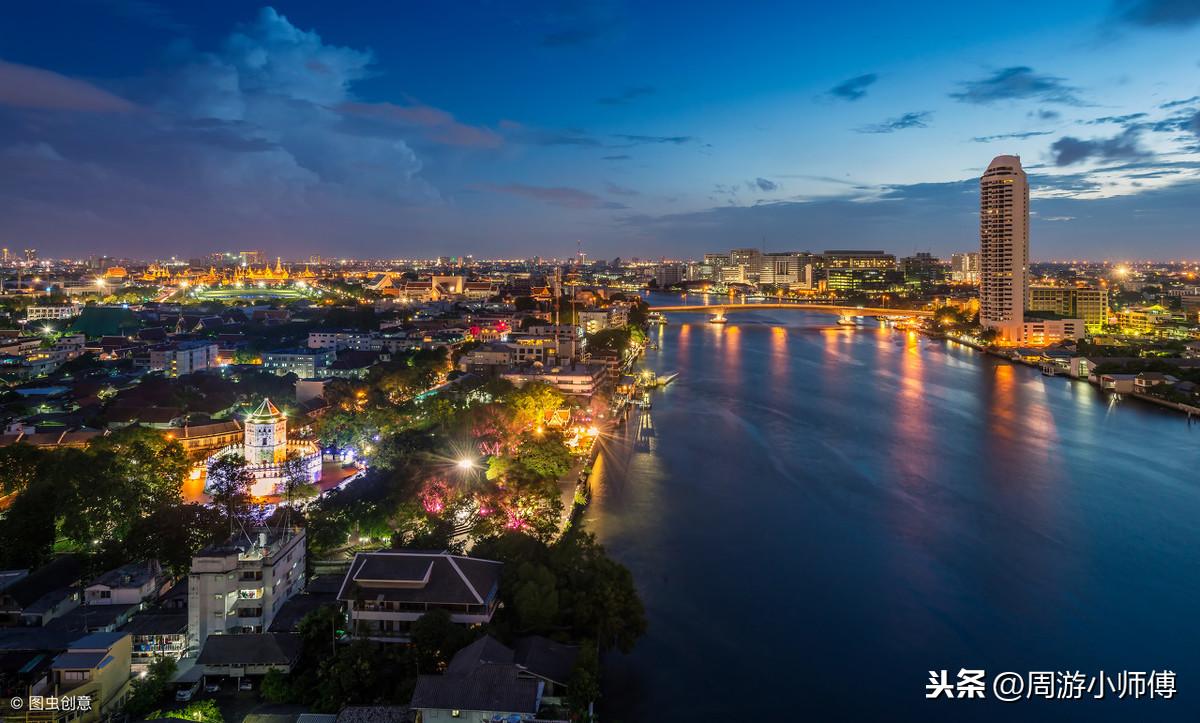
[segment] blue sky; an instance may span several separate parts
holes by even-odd
[[[1001,23],[991,6],[967,3],[787,3],[510,1],[437,3],[280,2],[266,7],[242,2],[169,3],[146,0],[90,0],[71,3],[10,3],[0,33],[0,241],[12,248],[38,247],[45,253],[195,254],[225,248],[260,248],[288,256],[569,255],[579,242],[593,256],[686,257],[745,244],[777,250],[863,247],[945,254],[975,246],[975,177],[995,154],[1020,153],[1034,183],[1033,247],[1035,258],[1200,258],[1200,0],[1008,3]]]

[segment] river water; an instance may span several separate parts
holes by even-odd
[[[726,326],[708,324],[703,314],[672,315],[671,325],[651,332],[660,349],[647,351],[647,367],[681,374],[603,448],[586,525],[633,572],[647,608],[650,630],[629,656],[613,654],[606,661],[604,720],[611,723],[748,720],[1089,720],[1200,720],[1200,424],[1134,400],[1111,401],[1087,383],[1047,377],[959,345],[886,329],[837,327],[830,316],[783,310],[734,314]],[[1109,687],[1103,700],[1026,700],[1005,704],[992,700],[925,700],[929,671],[947,669],[952,683],[960,668],[1002,672],[1077,671],[1119,682],[1120,671],[1173,670],[1180,693],[1172,700],[1117,700]]]

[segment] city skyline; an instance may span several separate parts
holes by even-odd
[[[698,257],[708,248],[764,246],[771,250],[884,247],[903,255],[926,250],[943,257],[973,247],[977,227],[975,185],[988,157],[1020,154],[1030,175],[1034,259],[1174,259],[1196,247],[1191,210],[1200,185],[1199,12],[1187,4],[1124,0],[1112,4],[1062,3],[1001,25],[980,22],[979,9],[927,10],[885,4],[865,19],[836,11],[817,20],[790,6],[743,7],[735,18],[718,8],[637,7],[621,2],[529,4],[510,14],[483,3],[455,16],[431,7],[345,12],[302,3],[174,5],[146,2],[78,3],[68,11],[17,7],[0,33],[0,155],[9,171],[0,183],[0,242],[64,257],[101,246],[125,256],[151,257],[165,248],[182,257],[216,248],[251,247],[294,258],[320,252],[372,258],[447,255],[568,257],[580,241],[590,257]],[[889,42],[848,44],[850,34]]]

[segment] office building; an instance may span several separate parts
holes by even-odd
[[[285,349],[268,352],[263,355],[263,369],[279,375],[293,374],[302,379],[308,379],[326,376],[328,369],[336,359],[336,352],[331,349],[302,349]]]
[[[950,281],[966,283],[979,283],[980,257],[978,252],[953,253],[951,258]]]
[[[1107,289],[1091,287],[1068,287],[1035,285],[1030,287],[1029,298],[1029,311],[1040,312],[1050,312],[1066,317],[1082,319],[1088,331],[1097,332],[1107,325],[1110,314]]]

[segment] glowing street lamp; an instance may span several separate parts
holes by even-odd
[[[475,461],[469,458],[463,458],[456,461],[456,466],[461,470],[465,472],[470,470],[475,467]]]

